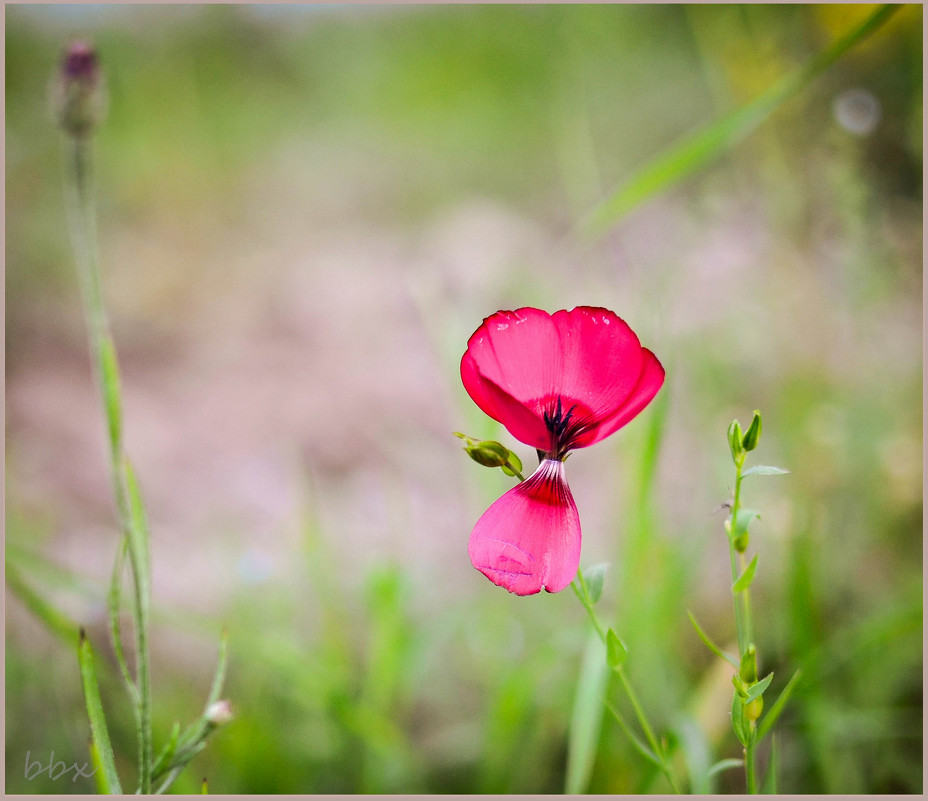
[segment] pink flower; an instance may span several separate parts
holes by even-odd
[[[469,395],[484,412],[504,425],[515,438],[538,449],[540,463],[534,474],[499,498],[480,518],[472,531],[468,549],[473,565],[495,583],[518,595],[560,591],[569,585],[576,574],[580,561],[581,533],[578,512],[565,478],[564,461],[571,450],[591,445],[614,433],[641,412],[658,392],[664,380],[664,370],[652,352],[642,347],[633,330],[610,310],[583,306],[550,314],[532,307],[498,312],[487,318],[471,337],[461,363],[462,382]]]

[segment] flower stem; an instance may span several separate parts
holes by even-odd
[[[666,759],[666,755],[655,735],[642,706],[621,664],[613,668],[619,679],[620,683],[630,702],[646,739],[654,754],[659,760],[661,769],[676,794],[680,793]],[[606,630],[593,608],[586,583],[581,571],[578,567],[576,582],[570,583],[573,590],[587,611],[594,628],[605,647],[607,642]]]
[[[737,523],[740,507],[740,497],[741,483],[743,479],[744,452],[735,459],[736,471],[736,478],[730,519],[728,527],[728,535],[733,585],[746,569],[747,561],[743,550],[736,549]],[[739,648],[739,656],[742,660],[753,641],[753,629],[749,587],[745,587],[738,592],[733,592],[733,600]],[[751,794],[757,794],[757,786],[755,762],[756,724],[753,719],[749,723],[750,729],[744,749],[744,760],[747,790]]]
[[[150,662],[148,644],[150,589],[149,545],[147,531],[132,515],[127,461],[122,446],[121,421],[121,403],[116,356],[103,304],[97,253],[96,223],[92,195],[92,179],[91,138],[81,136],[68,136],[64,139],[66,168],[65,185],[71,231],[78,268],[85,317],[89,334],[92,365],[103,403],[108,432],[111,480],[121,527],[129,543],[128,551],[133,579],[133,612],[136,643],[136,676],[138,691],[136,709],[138,744],[139,792],[146,795],[151,792],[152,747]]]

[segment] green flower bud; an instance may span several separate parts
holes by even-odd
[[[759,411],[755,410],[753,414],[753,419],[748,429],[745,433],[741,441],[742,446],[745,451],[751,451],[756,448],[761,432],[761,417]]]
[[[473,460],[484,466],[491,467],[503,467],[510,459],[510,451],[500,443],[495,441],[480,441],[473,445],[465,445],[464,449]]]
[[[739,676],[742,681],[748,685],[753,684],[757,682],[757,670],[756,649],[754,643],[748,645],[744,655],[741,660],[739,672]]]
[[[739,553],[744,553],[748,547],[749,541],[749,534],[746,529],[734,538],[733,543],[735,550]]]
[[[742,443],[742,433],[740,424],[737,420],[733,420],[728,429],[728,439],[731,451],[732,457],[736,465],[740,462],[738,461],[743,458],[744,450]]]
[[[759,696],[752,701],[744,705],[744,717],[751,722],[757,721],[763,710],[764,705],[763,696]]]
[[[67,133],[75,137],[82,137],[90,134],[105,114],[106,100],[102,74],[97,53],[93,47],[83,42],[73,42],[65,53],[58,72],[51,86],[51,99],[56,121]]]

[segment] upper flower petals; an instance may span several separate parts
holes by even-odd
[[[483,411],[506,426],[517,440],[554,454],[593,443],[608,435],[599,429],[608,420],[611,434],[645,406],[663,381],[663,371],[651,353],[642,348],[637,336],[625,322],[608,309],[581,306],[569,311],[559,311],[552,315],[529,306],[515,311],[501,311],[487,318],[471,337],[460,368],[466,391]],[[653,392],[639,405],[638,400],[653,388]],[[653,387],[656,375],[655,363],[661,376]],[[627,417],[624,411],[636,407]]]
[[[612,416],[602,421],[598,426],[579,435],[574,442],[574,447],[585,447],[606,438],[629,422],[647,406],[663,385],[665,371],[656,357],[650,350],[642,348],[642,369],[634,389]]]
[[[469,542],[468,551],[473,565],[493,582],[518,595],[534,594],[543,589],[553,593],[568,587],[576,574],[579,565],[581,546],[580,524],[576,506],[564,477],[564,466],[562,461],[545,459],[533,475],[507,492],[488,509],[474,527]]]

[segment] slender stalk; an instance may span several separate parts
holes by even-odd
[[[744,452],[736,460],[736,479],[728,535],[732,576],[732,583],[736,582],[747,566],[744,552],[739,552],[735,545],[737,521],[740,508],[740,494],[744,461]],[[739,655],[742,660],[752,642],[753,632],[749,588],[747,587],[739,592],[732,593],[738,635]],[[744,760],[747,790],[751,794],[757,794],[756,766],[755,768],[756,725],[755,720],[748,721],[750,730],[744,750]]]
[[[68,136],[64,138],[66,170],[66,195],[90,344],[91,360],[103,403],[108,432],[111,480],[121,527],[129,542],[128,550],[133,579],[134,615],[136,644],[137,700],[139,792],[150,794],[152,755],[150,661],[148,649],[148,636],[150,601],[150,583],[147,535],[133,523],[127,476],[127,463],[122,448],[120,399],[115,355],[102,298],[97,252],[96,224],[92,194],[91,138],[82,136]]]
[[[666,755],[655,735],[644,710],[621,664],[614,668],[623,689],[628,697],[642,730],[650,747],[659,760],[661,769],[676,794],[680,793],[666,760]],[[607,641],[606,630],[596,614],[590,599],[582,573],[578,568],[577,581],[570,583],[573,590],[587,611],[596,632],[605,646]]]

